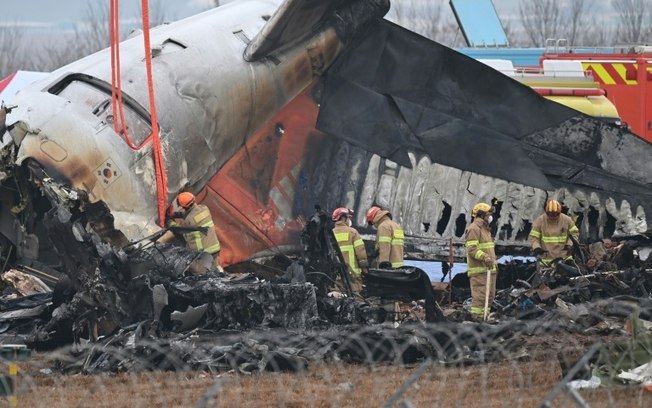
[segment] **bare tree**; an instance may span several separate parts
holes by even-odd
[[[502,23],[504,31],[509,43],[511,47],[523,46],[527,45],[528,41],[524,39],[523,35],[521,34],[519,30],[513,28],[509,21]]]
[[[39,70],[50,71],[110,46],[110,11],[108,2],[94,0],[85,2],[83,12],[83,22],[77,26],[73,34],[60,34],[53,40],[42,45],[44,51],[34,60],[32,65]],[[165,21],[165,13],[161,0],[151,1],[149,9],[150,25],[153,27]],[[134,23],[130,25],[122,23],[120,27],[120,40],[127,38],[135,27],[139,27],[142,20],[142,10],[138,7],[138,19],[131,19]],[[124,21],[124,8],[121,12]]]
[[[523,0],[519,5],[519,12],[524,30],[531,42],[535,46],[543,46],[548,38],[559,38],[561,34],[563,19],[559,0]]]
[[[236,0],[213,0],[214,7],[218,7],[222,5],[226,4],[230,2],[235,1]]]
[[[591,24],[585,25],[581,34],[579,40],[583,46],[602,47],[612,45],[614,40],[614,35],[613,25],[606,21],[604,17],[598,17],[594,15]]]
[[[570,0],[570,4],[567,9],[566,28],[566,37],[570,45],[576,45],[580,40],[584,41],[581,34],[587,30],[587,28],[594,24],[587,24],[591,19],[592,12],[591,5],[587,0]]]
[[[400,25],[430,39],[442,42],[443,37],[450,37],[449,29],[444,30],[442,22],[442,17],[441,2],[433,0],[427,1],[405,0],[396,0],[391,3],[391,8],[388,14],[388,18]]]
[[[628,43],[637,43],[641,41],[644,34],[643,24],[648,7],[645,0],[612,0],[611,4],[618,17],[617,36],[617,41]]]
[[[150,27],[155,27],[164,23],[165,23],[168,18],[166,15],[165,8],[163,5],[163,0],[149,0],[149,19]],[[142,8],[139,7],[139,15],[142,22]]]
[[[66,64],[110,46],[110,11],[108,2],[89,1],[84,3],[84,23],[75,30],[74,39],[71,46],[59,47],[52,47],[49,53],[49,62],[43,62],[42,66],[51,66],[50,70]],[[152,0],[148,6],[150,27],[154,27],[163,23],[166,19],[165,10],[162,0]],[[126,39],[136,28],[141,28],[142,16],[142,9],[138,7],[138,18],[132,25],[120,24],[120,40]],[[122,11],[120,16],[124,18]]]
[[[0,27],[0,79],[1,79],[21,68],[27,68],[25,67],[21,67],[20,58],[20,53],[22,42],[22,33],[16,24],[9,26],[4,26]]]
[[[84,10],[83,15],[84,19],[84,23],[81,28],[76,30],[76,42],[75,46],[78,50],[79,57],[91,54],[109,46],[110,44],[110,27],[109,29],[110,13],[109,2],[88,1],[84,3]]]
[[[50,71],[105,48],[110,45],[109,26],[109,2],[88,1],[84,3],[83,16],[83,22],[76,27],[73,33],[60,33],[52,40],[42,44],[43,52],[33,61],[33,65],[39,70]]]

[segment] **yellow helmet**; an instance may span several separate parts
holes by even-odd
[[[478,203],[473,207],[472,211],[472,215],[473,217],[477,217],[479,213],[482,213],[482,215],[489,213],[493,213],[493,209],[489,204],[483,203]]]
[[[545,212],[548,213],[557,214],[561,213],[562,208],[560,204],[557,200],[552,199],[548,201],[545,207]]]

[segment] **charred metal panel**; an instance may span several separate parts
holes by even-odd
[[[328,72],[321,94],[321,107],[317,127],[329,134],[336,135],[356,146],[389,159],[366,173],[370,187],[362,191],[363,209],[374,202],[391,208],[410,233],[415,234],[433,221],[430,217],[416,221],[414,215],[429,211],[440,212],[444,202],[452,207],[452,215],[468,214],[472,204],[480,200],[513,198],[528,185],[551,192],[556,189],[567,189],[569,195],[596,195],[598,203],[593,208],[605,208],[605,202],[626,202],[632,212],[611,209],[620,220],[618,234],[649,232],[651,226],[642,220],[652,209],[649,167],[652,145],[630,133],[615,128],[540,97],[526,87],[469,58],[387,22],[381,22],[347,48]],[[433,180],[443,180],[444,185],[432,186],[440,195],[448,190],[471,192],[464,202],[455,203],[455,198],[427,200],[413,198]],[[438,176],[439,170],[425,178],[427,163],[422,162],[425,155],[433,162],[475,173],[477,178],[461,172]],[[500,217],[509,217],[511,228],[518,231],[525,220],[533,221],[533,214],[514,215],[510,212]],[[479,174],[508,180],[520,187],[493,179],[488,183]],[[516,205],[540,209],[538,202]],[[576,212],[588,211],[587,205],[577,204]],[[535,193],[539,201],[545,200],[545,194]],[[522,198],[535,194],[528,191]],[[445,231],[450,235],[452,224]]]
[[[171,295],[195,304],[208,303],[206,321],[202,326],[207,329],[217,330],[228,329],[243,329],[262,326],[267,327],[303,328],[312,327],[319,319],[314,287],[309,284],[293,284],[283,285],[261,282],[246,284],[226,284],[220,280],[203,279],[193,286],[191,282],[181,282],[171,285]]]
[[[428,360],[438,361],[451,365],[484,363],[500,361],[510,356],[514,358],[523,354],[523,334],[533,330],[525,322],[512,322],[500,326],[468,324],[405,325],[395,329],[372,326],[350,326],[315,332],[299,332],[295,330],[251,331],[234,334],[201,334],[190,337],[186,334],[162,337],[155,323],[149,321],[100,342],[101,347],[85,347],[63,361],[61,370],[66,373],[112,373],[122,370],[145,372],[155,367],[162,370],[186,370],[190,368],[212,372],[232,372],[248,374],[270,371],[293,371],[304,373],[310,364],[333,361],[369,364],[377,363],[411,365]],[[555,336],[564,332],[554,329]]]
[[[579,187],[544,190],[481,175],[433,163],[426,157],[417,158],[415,154],[410,154],[411,168],[404,167],[374,155],[369,158],[365,166],[351,166],[344,170],[351,185],[362,183],[361,194],[356,195],[346,191],[334,197],[324,193],[325,201],[330,209],[345,204],[356,211],[355,224],[362,231],[373,232],[366,229],[365,210],[375,203],[388,208],[410,237],[408,241],[410,255],[417,257],[445,257],[448,253],[448,242],[451,237],[458,246],[456,254],[463,258],[463,238],[458,225],[460,216],[464,221],[464,227],[469,222],[471,209],[478,202],[500,201],[500,211],[494,222],[494,232],[497,245],[519,247],[529,247],[527,239],[532,222],[541,214],[546,200],[553,197],[561,200],[568,209],[568,214],[579,218],[579,228],[584,239],[596,239],[611,236],[631,236],[646,233],[649,228],[644,207],[640,205],[632,205],[629,201]],[[329,168],[330,180],[336,183],[342,168]],[[616,220],[612,232],[605,233],[605,227],[610,217]],[[351,145],[348,150],[356,158],[363,150]],[[423,224],[436,225],[443,220],[443,230],[431,227],[426,230]],[[348,157],[338,156],[339,163],[348,163]],[[588,217],[593,210],[597,217]],[[370,233],[367,238],[374,239]]]

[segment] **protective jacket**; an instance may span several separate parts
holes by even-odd
[[[363,241],[360,235],[356,229],[348,226],[345,220],[336,221],[333,231],[339,247],[342,253],[350,274],[355,277],[361,276],[361,264],[366,267],[367,265],[367,256]]]
[[[467,272],[470,282],[472,300],[471,309],[471,313],[475,319],[479,319],[483,317],[485,313],[490,313],[495,295],[495,290],[497,270],[496,258],[493,239],[489,225],[485,220],[480,217],[476,217],[472,223],[467,228],[465,232],[465,244],[467,256]],[[484,309],[485,301],[488,301],[488,309]],[[487,286],[487,276],[489,279],[489,286]]]
[[[192,249],[206,252],[214,255],[220,251],[220,244],[214,229],[214,224],[209,209],[204,205],[195,203],[188,209],[183,217],[170,221],[170,225],[185,227],[208,227],[206,234],[199,231],[188,232],[183,235],[188,247]]]
[[[467,272],[469,277],[489,271],[496,272],[496,258],[493,239],[488,223],[480,217],[476,217],[472,223],[467,228],[465,232],[465,243],[467,258]]]
[[[557,258],[568,259],[572,259],[572,254],[570,250],[563,249],[565,245],[572,246],[571,236],[578,240],[579,238],[579,230],[572,219],[568,215],[561,213],[557,219],[551,219],[545,214],[540,215],[534,222],[529,236],[530,244],[532,249],[540,248],[546,251],[538,258],[547,264]]]
[[[397,223],[390,219],[388,210],[379,210],[375,216],[372,222],[377,228],[376,244],[376,249],[378,253],[377,263],[389,262],[393,268],[400,268],[404,266],[403,258],[404,254],[404,231]]]

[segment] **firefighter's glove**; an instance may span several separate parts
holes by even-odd
[[[538,248],[534,248],[531,252],[533,256],[539,256],[543,254],[544,252],[544,250],[540,247],[536,247]]]
[[[564,245],[563,249],[565,250],[563,251],[567,251],[570,252],[572,249],[572,245],[568,244],[567,244],[565,245]]]
[[[345,298],[346,296],[346,295],[340,292],[336,291],[332,291],[328,293],[327,296],[330,297],[338,299]]]
[[[483,263],[484,263],[486,267],[491,268],[494,266],[495,262],[491,256],[487,255],[485,255],[483,259]]]

